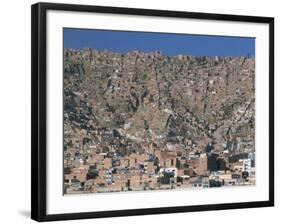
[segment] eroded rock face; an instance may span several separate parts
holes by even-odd
[[[82,159],[86,160],[87,155],[93,151],[120,154],[120,156],[128,156],[133,153],[146,153],[146,145],[153,144],[162,149],[166,148],[168,144],[177,144],[188,153],[192,150],[202,151],[209,142],[215,150],[223,150],[220,146],[229,142],[235,142],[236,138],[249,140],[254,142],[255,114],[255,59],[243,57],[227,57],[223,58],[195,57],[181,55],[172,57],[163,55],[159,52],[145,53],[136,51],[124,54],[109,52],[101,52],[90,49],[85,49],[81,51],[66,49],[64,53],[64,140],[65,152],[73,155],[75,151],[79,151]],[[230,146],[235,148],[235,143]]]

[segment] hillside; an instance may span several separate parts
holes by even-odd
[[[181,55],[173,57],[163,55],[159,52],[145,53],[135,51],[125,54],[109,52],[100,52],[90,49],[84,49],[83,51],[65,50],[64,55],[64,126],[66,135],[65,144],[69,144],[69,139],[78,138],[83,132],[85,136],[91,139],[91,131],[100,128],[110,132],[114,131],[125,143],[129,141],[138,144],[142,142],[154,142],[163,146],[168,142],[186,143],[190,139],[197,145],[202,145],[211,142],[215,144],[225,142],[232,137],[249,138],[254,138],[255,74],[255,63],[254,58],[238,57],[233,58],[229,57],[224,58],[194,57]],[[110,141],[108,138],[101,141]]]

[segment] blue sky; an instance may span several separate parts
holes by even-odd
[[[116,31],[88,29],[64,28],[64,48],[82,49],[86,47],[90,47],[101,51],[106,50],[116,52],[124,53],[135,50],[138,50],[142,52],[150,52],[158,50],[163,54],[172,56],[180,54],[198,56],[248,56],[246,55],[255,56],[255,38],[237,37],[214,36],[181,34],[159,33],[138,32]]]

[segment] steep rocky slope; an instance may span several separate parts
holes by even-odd
[[[187,141],[192,141],[192,147],[197,147],[200,151],[208,142],[219,148],[222,143],[226,143],[234,138],[247,138],[254,139],[255,109],[255,59],[243,57],[228,57],[222,58],[196,57],[181,55],[171,57],[163,55],[159,52],[145,53],[136,51],[124,54],[109,52],[101,52],[90,49],[79,50],[65,49],[64,54],[64,132],[65,150],[72,149],[80,149],[88,142],[95,146],[95,150],[108,151],[108,145],[115,146],[124,153],[128,154],[130,150],[143,150],[142,143],[153,143],[165,148],[168,141],[188,146]],[[97,131],[104,133],[101,138],[97,136]]]

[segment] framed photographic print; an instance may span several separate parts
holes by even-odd
[[[274,18],[143,9],[45,3],[39,3],[32,6],[32,220],[43,221],[138,215],[273,206],[274,202]]]

